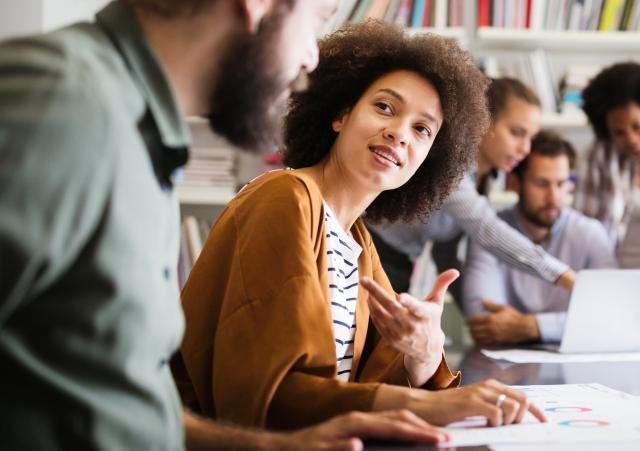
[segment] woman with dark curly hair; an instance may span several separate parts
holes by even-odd
[[[518,79],[504,77],[492,79],[487,92],[487,100],[491,117],[491,125],[479,145],[477,164],[443,203],[441,209],[431,216],[427,222],[412,224],[404,222],[375,224],[369,223],[369,228],[386,272],[397,291],[408,291],[414,268],[414,262],[428,242],[432,242],[431,255],[438,268],[461,268],[463,263],[458,260],[458,245],[464,233],[503,261],[516,268],[537,276],[550,283],[570,289],[576,274],[569,266],[555,258],[499,218],[489,202],[487,196],[491,183],[500,171],[507,173],[528,154],[532,137],[539,131],[542,113],[538,96]],[[448,289],[456,301],[461,302],[461,280],[457,279]]]
[[[583,108],[593,129],[596,139],[579,174],[576,188],[575,205],[578,210],[603,222],[614,242],[619,243],[624,239],[634,208],[640,211],[640,64],[633,62],[616,63],[603,70],[593,78],[583,92]]]
[[[347,27],[321,41],[319,66],[310,76],[309,90],[294,95],[286,121],[284,161],[294,170],[275,171],[255,179],[239,193],[222,214],[213,229],[182,293],[187,328],[181,351],[183,374],[176,377],[185,403],[203,414],[240,424],[288,429],[312,424],[349,410],[371,411],[407,408],[429,422],[442,425],[469,415],[485,415],[492,426],[519,421],[527,410],[543,418],[523,394],[492,380],[458,390],[428,391],[456,386],[461,377],[451,373],[443,357],[444,336],[440,327],[444,290],[457,275],[456,270],[442,274],[426,302],[404,294],[396,297],[380,264],[376,251],[360,215],[391,220],[418,218],[437,208],[474,160],[473,151],[489,122],[484,99],[485,79],[475,67],[470,55],[448,40],[434,35],[409,36],[393,26],[371,21]]]

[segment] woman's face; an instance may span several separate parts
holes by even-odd
[[[411,71],[399,70],[384,74],[369,87],[350,111],[334,121],[332,125],[338,136],[332,148],[330,158],[367,190],[378,193],[382,191],[400,187],[410,179],[425,159],[442,125],[443,115],[439,96],[434,86],[420,75]]]
[[[640,105],[634,102],[632,102],[627,105],[609,110],[606,116],[607,125],[611,140],[619,153],[623,155],[630,155],[637,158],[640,157]]]
[[[523,159],[529,154],[532,137],[539,131],[541,122],[541,108],[512,95],[507,101],[505,109],[492,123],[487,134],[483,138],[479,149],[480,157],[492,168],[509,172]]]

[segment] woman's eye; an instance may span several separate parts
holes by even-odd
[[[430,137],[432,135],[431,130],[427,127],[423,125],[416,125],[415,128],[420,134],[422,134],[426,135]]]
[[[374,104],[377,108],[385,112],[392,112],[391,106],[388,104],[384,102],[378,102]]]

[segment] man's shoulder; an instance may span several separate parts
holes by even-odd
[[[597,219],[590,217],[579,211],[571,207],[565,207],[565,210],[568,217],[567,220],[566,227],[572,229],[572,232],[578,230],[583,233],[589,232],[592,233],[601,233],[606,236],[606,230],[603,224]]]
[[[5,144],[14,143],[28,139],[30,149],[46,152],[53,161],[70,161],[78,159],[109,157],[103,148],[123,134],[114,129],[124,120],[122,113],[133,101],[129,87],[133,88],[133,84],[126,74],[126,67],[108,38],[97,26],[90,24],[80,24],[50,33],[11,40],[0,44],[0,124],[4,128]]]
[[[118,52],[106,34],[95,24],[83,23],[48,33],[14,39],[0,43],[0,90],[6,95],[24,95],[25,99],[36,107],[40,104],[49,105],[53,102],[64,101],[71,98],[77,110],[89,104],[94,105],[99,104],[110,105],[117,88],[114,84],[114,80],[126,80],[125,74],[126,68]]]
[[[78,70],[98,70],[113,69],[120,59],[112,43],[106,34],[97,25],[89,23],[82,23],[47,33],[11,39],[0,43],[0,67],[4,71],[12,70],[17,71],[23,71],[28,75],[32,73],[42,73],[57,77],[68,76]]]
[[[514,205],[510,207],[504,208],[497,212],[497,216],[511,226],[514,227],[517,222],[517,206]]]

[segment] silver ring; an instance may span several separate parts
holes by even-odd
[[[501,406],[504,402],[507,397],[504,393],[503,393],[498,396],[495,404],[497,408],[500,408]]]

